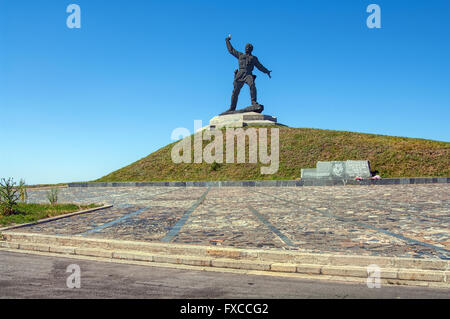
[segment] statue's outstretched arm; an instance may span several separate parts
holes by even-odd
[[[258,59],[254,59],[257,61],[255,61],[255,65],[258,69],[259,70],[264,73],[268,73],[270,71],[264,67],[259,61]]]
[[[259,70],[264,73],[268,74],[269,78],[271,78],[271,77],[270,73],[273,71],[270,71],[261,64],[257,58],[256,57],[255,65],[257,68]]]
[[[227,50],[228,48],[229,53],[236,57],[237,58],[239,58],[240,54],[243,54],[233,48],[230,42],[230,40],[228,36],[226,39]]]

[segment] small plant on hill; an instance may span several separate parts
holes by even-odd
[[[52,188],[51,190],[47,192],[47,198],[52,206],[55,206],[53,205],[57,204],[58,198],[58,189],[56,188]]]
[[[13,178],[7,178],[9,179],[2,178],[0,182],[0,210],[3,215],[7,216],[11,215],[15,213],[15,209],[19,200],[20,196],[18,192],[18,188],[14,186],[17,184],[14,182]]]
[[[26,184],[25,180],[21,179],[19,183],[18,188],[20,196],[20,200],[25,204],[28,198],[28,192],[27,194]]]
[[[211,171],[217,171],[220,167],[221,165],[215,161],[211,164]]]

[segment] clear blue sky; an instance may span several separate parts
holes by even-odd
[[[289,126],[342,130],[450,141],[450,1],[360,0],[322,1],[205,0],[163,1],[44,0],[40,1],[0,0],[0,177],[24,178],[29,184],[92,180],[141,158],[169,143],[172,130],[178,127],[193,129],[193,121],[200,118],[206,126],[209,119],[228,108],[236,60],[227,52],[224,39],[229,33],[236,49],[242,51],[248,41],[254,45],[254,53],[266,67],[273,71],[271,80],[255,69],[259,100],[266,108],[265,113],[277,116],[280,122]],[[368,29],[366,7],[372,3],[380,4],[382,12],[382,29]],[[72,2],[81,6],[81,29],[68,29],[66,7]],[[238,107],[248,106],[249,94],[247,85],[242,90]]]

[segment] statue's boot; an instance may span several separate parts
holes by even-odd
[[[264,106],[262,105],[261,105],[255,101],[252,101],[252,105],[246,108],[246,111],[251,112],[263,113],[261,112],[264,110]]]
[[[238,110],[232,107],[230,107],[230,109],[220,114],[221,115],[233,114],[238,113],[255,112],[260,113],[264,110],[264,106],[252,101],[252,105],[246,108]]]
[[[218,115],[234,114],[232,113],[234,113],[236,108],[230,107],[228,110]]]

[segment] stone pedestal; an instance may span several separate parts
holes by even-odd
[[[240,113],[223,115],[216,116],[210,120],[209,129],[218,129],[226,127],[243,127],[251,125],[277,125],[277,118],[272,116],[262,114],[254,112],[248,112],[244,113]]]

